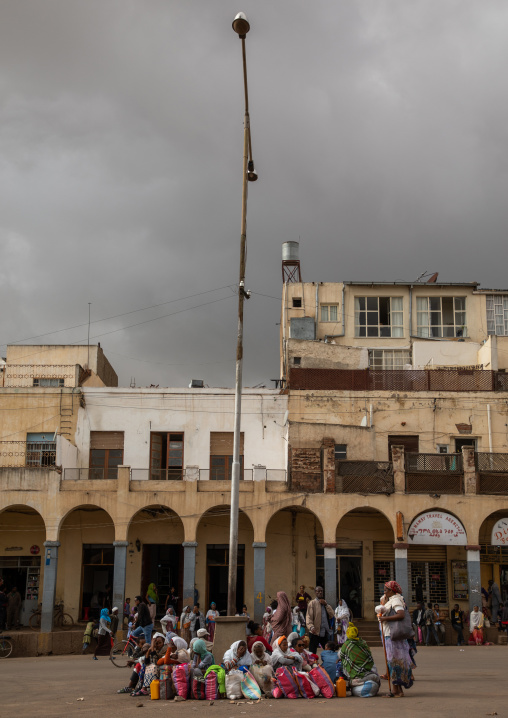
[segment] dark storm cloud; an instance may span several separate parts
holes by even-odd
[[[414,280],[423,270],[438,271],[444,281],[478,280],[485,286],[504,286],[508,183],[506,86],[508,8],[504,2],[405,1],[277,2],[88,0],[51,2],[17,0],[3,3],[0,36],[0,260],[1,342],[5,343],[86,321],[89,300],[95,320],[215,288],[219,291],[91,326],[125,385],[133,375],[138,384],[182,385],[194,375],[210,384],[233,385],[237,302],[228,286],[237,282],[240,220],[243,102],[240,45],[230,26],[235,12],[245,10],[253,26],[247,42],[253,147],[260,180],[249,188],[247,285],[256,292],[280,297],[280,243],[301,238],[302,273],[305,281],[353,279]],[[246,385],[277,377],[279,303],[255,294],[246,307]],[[41,339],[53,342],[86,340],[85,327]],[[107,331],[169,313],[169,317],[107,335]],[[215,302],[190,311],[174,313],[205,302]]]

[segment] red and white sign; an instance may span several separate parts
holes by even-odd
[[[32,545],[30,549],[30,552],[32,555],[36,555],[40,553],[40,547],[37,545]]]
[[[497,521],[492,530],[491,539],[491,545],[497,546],[508,545],[508,518],[502,518]]]
[[[430,511],[422,514],[413,521],[409,529],[408,534],[409,541],[415,544],[422,545],[467,545],[467,539],[466,532],[460,521],[453,516],[447,513],[438,511]]]

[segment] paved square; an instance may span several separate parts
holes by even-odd
[[[440,647],[420,648],[416,658],[418,666],[415,672],[416,682],[403,699],[390,698],[362,699],[350,697],[330,700],[314,699],[310,706],[306,700],[265,700],[250,706],[247,701],[237,705],[225,700],[209,705],[208,701],[166,702],[115,694],[126,681],[130,671],[113,667],[106,657],[94,662],[90,655],[8,659],[0,661],[1,680],[3,688],[1,701],[2,715],[23,718],[42,716],[46,718],[65,718],[69,716],[98,716],[111,717],[137,715],[143,716],[176,714],[185,718],[191,718],[198,712],[219,718],[241,718],[253,715],[295,717],[318,712],[323,716],[336,716],[355,717],[364,715],[393,718],[394,711],[407,716],[452,716],[473,718],[495,714],[508,716],[508,646],[486,646],[482,647]],[[384,667],[382,649],[374,648],[373,652],[378,668]],[[387,694],[387,683],[383,681],[382,692]]]

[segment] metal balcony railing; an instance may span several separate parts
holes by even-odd
[[[463,471],[462,454],[439,454],[405,453],[405,467],[406,493],[453,494],[463,494]]]
[[[111,467],[107,468],[103,467],[92,467],[88,468],[65,468],[63,472],[63,480],[106,480],[104,479],[114,480],[118,479],[118,467]]]
[[[341,460],[336,462],[336,493],[359,493],[376,494],[380,493],[391,494],[394,490],[393,467],[391,462]]]
[[[0,467],[26,467],[49,468],[55,467],[56,461],[56,442],[37,442],[15,441],[0,441]]]

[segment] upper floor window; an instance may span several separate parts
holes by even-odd
[[[355,297],[355,337],[404,337],[403,322],[403,297]]]
[[[338,305],[320,305],[320,322],[337,322],[338,314]]]
[[[33,387],[64,387],[64,378],[44,378],[33,378]]]
[[[301,308],[302,306],[302,298],[293,298],[292,300],[292,304],[293,308]]]
[[[180,432],[176,433],[172,432],[151,432],[151,438],[150,461],[150,478],[153,480],[178,480],[183,478],[184,456],[184,434]]]
[[[335,460],[347,460],[347,445],[345,444],[335,444]]]
[[[56,439],[54,433],[27,433],[26,454],[26,466],[56,466]]]
[[[508,295],[487,295],[486,299],[487,317],[487,331],[489,335],[508,336]]]
[[[118,479],[118,466],[123,464],[124,432],[106,431],[92,431],[90,434],[90,452],[89,475],[89,479]]]
[[[411,352],[408,350],[374,350],[369,350],[369,368],[377,370],[391,370],[404,369],[404,365],[411,364]]]
[[[232,474],[234,436],[234,432],[210,432],[210,479],[215,480],[231,480]],[[243,479],[244,432],[241,432],[240,439],[240,479]]]
[[[439,338],[467,336],[466,315],[466,297],[417,297],[417,336],[422,337],[435,337]]]

